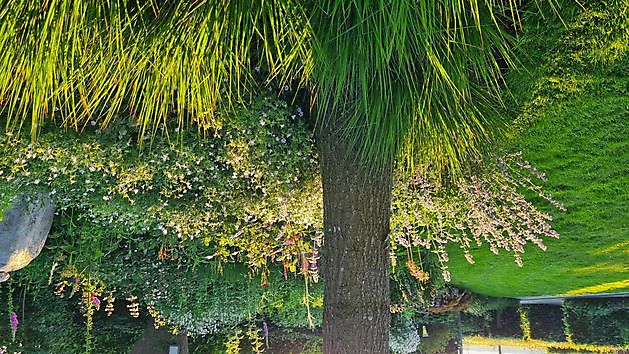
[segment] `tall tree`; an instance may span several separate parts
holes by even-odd
[[[17,0],[0,4],[0,103],[7,118],[7,130],[29,128],[33,139],[47,119],[79,130],[90,122],[106,125],[118,112],[127,111],[146,135],[158,133],[158,128],[173,119],[181,129],[193,125],[206,132],[220,125],[221,110],[256,93],[260,80],[279,87],[296,82],[310,87],[315,94],[316,129],[323,175],[325,244],[324,257],[325,297],[324,328],[324,353],[379,353],[388,351],[389,315],[389,262],[388,241],[392,175],[395,167],[412,172],[417,164],[442,175],[456,175],[469,160],[481,155],[483,144],[491,139],[495,122],[486,113],[500,101],[501,66],[512,64],[508,37],[500,23],[517,23],[516,1],[323,0],[318,2],[239,0],[154,1],[110,0]]]
[[[387,353],[390,318],[389,309],[389,253],[386,246],[389,227],[392,175],[395,165],[413,171],[416,160],[434,173],[456,175],[468,159],[479,156],[484,143],[491,140],[492,129],[498,126],[487,117],[489,106],[500,93],[500,69],[497,56],[510,63],[508,40],[496,21],[500,11],[493,3],[451,0],[434,2],[398,0],[390,1],[343,1],[328,0],[320,2],[312,22],[314,37],[313,52],[320,128],[319,132],[324,194],[325,260],[324,277],[326,281],[323,332],[325,353]]]

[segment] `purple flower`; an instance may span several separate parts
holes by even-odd
[[[13,333],[14,336],[16,332],[19,324],[19,323],[17,315],[15,312],[11,312],[10,315],[11,326]]]

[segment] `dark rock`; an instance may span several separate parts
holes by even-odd
[[[52,224],[55,208],[53,201],[47,196],[40,194],[28,197],[20,195],[10,209],[6,211],[0,223],[0,282],[8,280],[8,273],[25,267],[41,252],[46,240]]]

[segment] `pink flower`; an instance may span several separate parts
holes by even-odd
[[[13,333],[14,336],[16,332],[19,324],[19,323],[17,315],[15,312],[11,312],[10,314],[10,318],[11,326]]]
[[[100,306],[101,302],[95,294],[91,294],[91,301],[95,306],[98,309]]]

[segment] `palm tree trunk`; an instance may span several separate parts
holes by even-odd
[[[332,124],[328,124],[318,137],[323,179],[324,218],[325,236],[322,271],[325,282],[325,290],[323,328],[323,352],[327,354],[338,353],[389,353],[388,345],[390,322],[389,273],[389,256],[386,239],[389,232],[391,193],[391,166],[376,172],[368,171],[355,163],[354,155],[348,152],[347,146]]]

